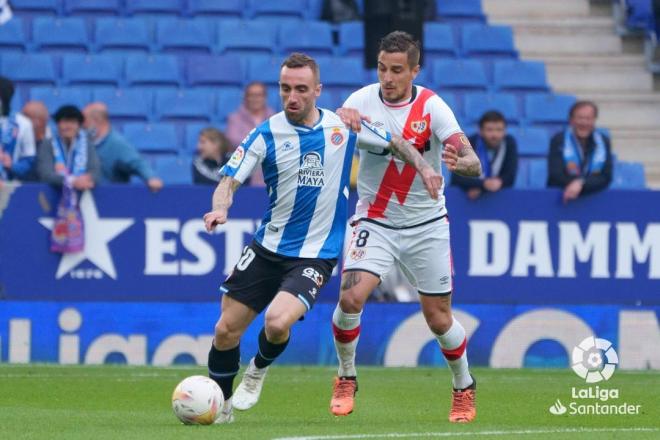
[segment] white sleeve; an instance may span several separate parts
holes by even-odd
[[[220,169],[220,175],[232,177],[237,180],[242,184],[252,173],[256,166],[262,162],[266,154],[266,146],[264,138],[259,131],[253,129],[236,149],[227,163]]]
[[[436,96],[428,100],[429,112],[431,115],[431,129],[441,142],[443,142],[453,134],[457,133],[462,131],[453,112],[445,102],[440,97]]]
[[[363,120],[362,123],[362,128],[357,136],[357,148],[367,150],[379,154],[388,149],[392,138],[392,134]]]
[[[26,157],[32,157],[36,156],[36,145],[33,127],[32,123],[28,118],[21,115],[17,115],[17,122],[19,126],[19,130],[15,152],[15,160],[17,160]]]
[[[359,90],[355,92],[354,92],[348,97],[344,103],[343,102],[342,108],[351,108],[356,109],[361,112],[361,104],[362,100],[360,98],[360,90]]]

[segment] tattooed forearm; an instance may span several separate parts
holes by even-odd
[[[348,271],[350,272],[345,272],[342,278],[341,290],[347,290],[353,287],[359,283],[361,279],[359,272],[355,271]]]
[[[237,190],[241,183],[229,176],[224,176],[221,180],[213,194],[212,205],[213,210],[222,210],[220,209],[228,210],[233,202],[233,193]]]
[[[461,146],[463,147],[458,152],[459,158],[457,163],[457,167],[454,172],[460,175],[471,177],[476,177],[480,176],[482,172],[480,161],[470,144]]]
[[[392,136],[392,139],[389,145],[390,150],[393,155],[414,167],[417,171],[430,166],[424,159],[417,149],[411,144],[409,142],[398,136]]]

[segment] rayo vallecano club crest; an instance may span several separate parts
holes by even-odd
[[[410,125],[411,129],[416,133],[420,134],[424,132],[426,130],[427,126],[427,121],[423,120],[419,120],[417,121],[412,121]]]

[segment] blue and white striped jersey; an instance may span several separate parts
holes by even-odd
[[[255,166],[261,163],[269,197],[269,206],[254,237],[261,246],[279,255],[303,258],[318,258],[331,259],[338,258],[341,252],[347,219],[348,187],[353,154],[356,147],[382,152],[389,144],[391,137],[389,133],[364,123],[364,127],[359,134],[349,131],[335,113],[325,109],[319,109],[321,114],[319,121],[312,127],[290,123],[283,112],[276,114],[250,132],[220,171],[221,175],[230,176],[242,183],[252,172]]]

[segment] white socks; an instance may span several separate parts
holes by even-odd
[[[354,314],[349,314],[342,311],[338,304],[333,314],[333,326],[334,341],[339,362],[338,377],[350,376],[356,376],[355,360],[356,348],[358,342],[360,330],[360,319],[362,312]]]
[[[472,384],[473,380],[470,375],[468,365],[466,350],[467,343],[465,331],[461,324],[453,317],[453,322],[450,328],[445,334],[436,336],[448,365],[452,372],[453,376],[453,387],[456,389],[464,389],[468,387]]]

